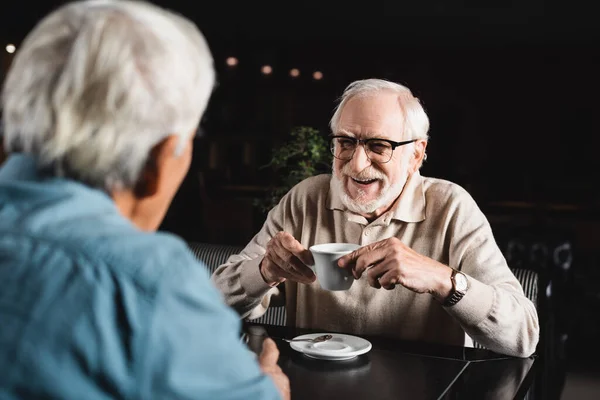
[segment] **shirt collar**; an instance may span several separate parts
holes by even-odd
[[[0,168],[0,181],[19,180],[35,180],[38,176],[38,172],[37,163],[33,157],[23,154],[10,154]]]
[[[67,193],[79,200],[82,206],[86,204],[91,207],[92,203],[96,207],[103,207],[112,211],[118,211],[117,207],[112,199],[108,194],[101,190],[90,187],[80,182],[66,178],[53,176],[47,171],[40,169],[38,160],[34,156],[27,154],[17,153],[9,155],[8,159],[0,167],[0,186],[5,188],[12,187],[26,187],[31,190],[36,190],[37,200],[41,201],[41,197],[56,194],[60,192]]]

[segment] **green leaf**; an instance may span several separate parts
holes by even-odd
[[[266,213],[279,202],[281,198],[294,186],[303,180],[321,173],[330,173],[332,157],[328,148],[328,139],[313,127],[300,126],[292,129],[286,141],[280,146],[273,149],[272,157],[269,163],[258,168],[271,169],[276,180],[264,198],[258,199],[253,203]]]

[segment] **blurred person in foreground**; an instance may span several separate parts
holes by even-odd
[[[192,138],[211,95],[215,78],[211,53],[201,33],[189,20],[145,2],[103,0],[66,4],[43,19],[25,39],[12,64],[3,92],[5,148],[9,156],[0,171],[0,399],[58,398],[63,399],[264,399],[289,398],[289,381],[277,365],[278,351],[273,341],[266,341],[258,361],[240,340],[240,321],[213,286],[206,268],[197,262],[183,241],[173,236],[155,232],[188,169],[192,152]]]
[[[292,188],[270,212],[262,228],[240,254],[233,256],[213,274],[213,279],[224,293],[228,302],[243,316],[252,318],[260,316],[270,304],[285,301],[288,324],[302,327],[468,346],[475,340],[492,351],[525,358],[534,352],[539,338],[539,326],[536,307],[524,294],[522,287],[509,268],[494,239],[490,225],[468,192],[452,182],[421,176],[419,170],[423,162],[428,141],[429,120],[421,104],[406,87],[389,81],[370,79],[354,82],[347,87],[331,120],[331,149],[334,157],[333,173],[309,178]],[[349,268],[356,280],[349,291],[328,291],[321,289],[311,268],[313,260],[308,248],[313,245],[330,242],[356,243],[363,247],[338,260],[339,268]]]
[[[2,118],[0,118],[0,166],[2,165],[6,158],[6,154],[4,149],[3,128]]]

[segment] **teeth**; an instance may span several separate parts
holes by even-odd
[[[352,178],[356,181],[362,183],[371,182],[375,181],[375,179],[359,180],[361,179]]]

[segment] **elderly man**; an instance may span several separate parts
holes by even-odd
[[[428,117],[419,102],[406,87],[387,81],[371,79],[355,82],[348,86],[331,121],[331,147],[334,157],[333,174],[313,177],[298,184],[270,211],[262,229],[239,255],[233,256],[214,273],[213,279],[225,294],[228,302],[243,315],[252,318],[261,314],[276,297],[284,292],[289,325],[360,334],[373,334],[458,345],[469,345],[473,339],[492,350],[514,356],[528,356],[535,351],[539,335],[538,319],[535,306],[524,295],[521,286],[508,267],[494,239],[488,222],[471,197],[464,189],[451,182],[420,176],[419,169],[425,157],[429,125]],[[346,242],[360,244],[361,248],[339,260],[338,267],[351,269],[356,281],[349,291],[327,291],[321,289],[310,266],[313,261],[308,246],[327,242]],[[285,283],[285,291],[279,291],[281,283]]]
[[[199,30],[186,19],[144,2],[107,0],[67,4],[43,19],[22,44],[9,72],[3,94],[5,146],[9,156],[0,173],[0,399],[261,399],[289,398],[289,382],[277,364],[278,352],[273,340],[266,341],[258,361],[239,340],[240,319],[223,302],[203,265],[198,264],[183,242],[175,237],[155,232],[190,165],[193,136],[210,96],[214,83],[213,58]]]

